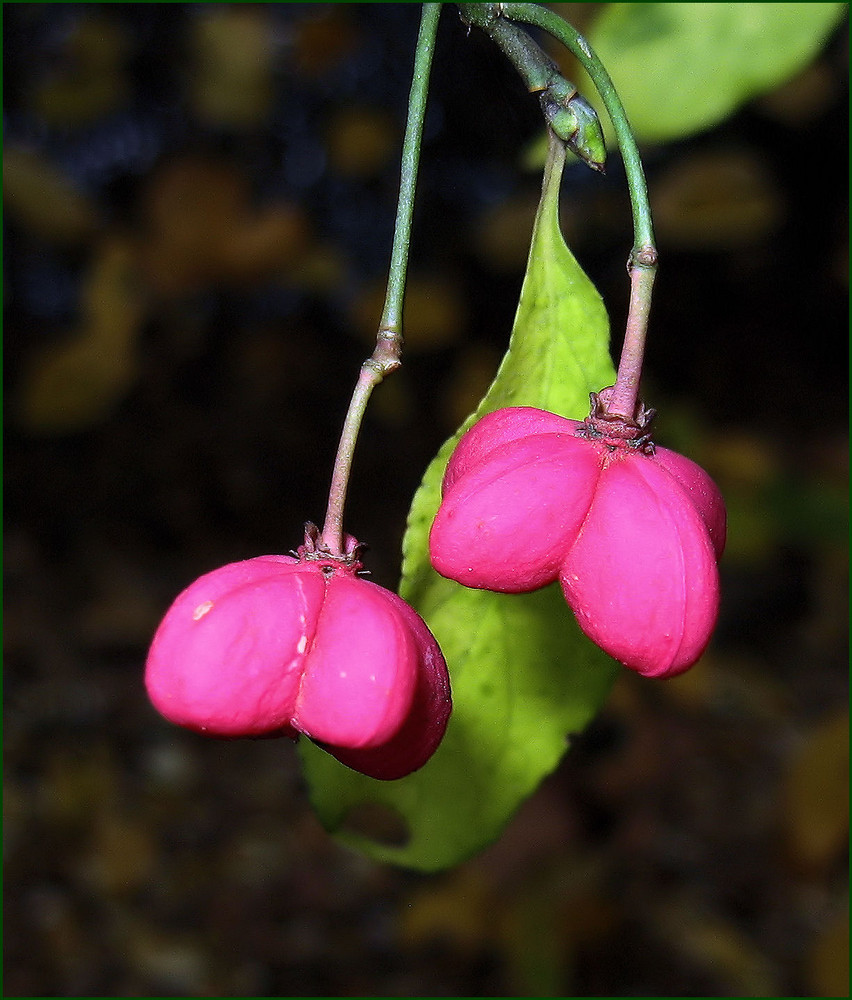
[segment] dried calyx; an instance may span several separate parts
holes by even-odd
[[[638,401],[634,413],[629,417],[611,411],[609,407],[614,387],[610,386],[596,392],[590,392],[590,412],[583,424],[576,432],[580,436],[615,441],[623,441],[632,447],[637,448],[648,454],[654,454],[655,447],[650,435],[651,427],[657,411],[646,407],[642,401]]]
[[[342,540],[342,552],[335,553],[323,542],[322,535],[317,525],[312,522],[306,522],[304,528],[304,542],[292,555],[301,561],[326,563],[332,567],[336,565],[352,568],[354,572],[359,572],[363,569],[362,558],[368,547],[349,534],[344,534]]]

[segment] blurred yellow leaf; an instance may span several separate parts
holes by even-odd
[[[398,132],[393,120],[387,113],[379,109],[364,107],[342,107],[333,116],[326,130],[329,164],[334,171],[343,175],[358,178],[365,178],[378,174],[388,161],[396,152]]]
[[[113,239],[104,242],[99,248],[83,287],[80,323],[72,338],[46,347],[32,357],[22,379],[18,404],[19,419],[28,430],[40,433],[69,433],[84,429],[104,418],[124,396],[137,376],[137,363],[134,349],[145,311],[143,301],[136,288],[133,252],[124,241]]]
[[[824,112],[837,92],[838,82],[835,78],[829,65],[824,61],[817,61],[808,66],[797,75],[763,97],[756,102],[756,108],[766,115],[793,127],[800,127]]]
[[[526,879],[520,891],[507,897],[503,927],[503,940],[508,974],[518,996],[562,996],[568,992],[578,945],[592,945],[614,932],[621,917],[604,884],[609,873],[598,857],[569,855],[564,852],[560,862],[546,864]]]
[[[219,273],[224,277],[238,281],[253,281],[267,274],[276,274],[296,267],[302,252],[306,249],[309,229],[307,221],[303,213],[298,207],[285,204],[274,204],[255,215],[246,217],[234,229],[229,238],[221,243],[214,258],[218,257]]]
[[[653,183],[650,194],[654,210],[654,224],[660,243],[683,248],[730,248],[750,245],[764,238],[776,228],[781,220],[784,208],[777,186],[766,168],[755,155],[742,150],[714,149],[682,156]]]
[[[704,442],[706,461],[712,465],[715,474],[729,484],[751,488],[763,486],[778,476],[780,465],[774,442],[745,431],[735,431],[716,436]]]
[[[168,298],[189,294],[216,282],[252,283],[268,275],[292,275],[296,280],[305,267],[311,241],[310,224],[301,207],[280,201],[255,209],[251,206],[248,182],[232,165],[187,155],[167,164],[153,176],[142,198],[143,227],[138,249],[140,269],[154,294]]]
[[[847,846],[849,826],[849,710],[842,710],[825,718],[808,735],[788,770],[782,795],[782,814],[788,847],[795,861],[809,869],[821,869],[832,864]]]
[[[288,268],[288,279],[296,287],[323,294],[329,294],[342,285],[347,274],[347,262],[342,248],[329,243],[315,243],[304,248]]]
[[[509,273],[519,273],[524,269],[529,252],[529,245],[538,203],[538,192],[517,195],[501,201],[483,213],[477,224],[474,241],[477,254],[493,269]]]
[[[789,692],[784,683],[774,676],[766,663],[728,654],[724,659],[715,654],[712,649],[701,658],[700,669],[686,671],[660,687],[661,697],[670,698],[689,710],[717,711],[765,723],[782,724],[789,719],[791,709]]]
[[[62,127],[78,127],[86,125],[116,110],[125,100],[130,91],[124,65],[128,46],[124,28],[91,6],[66,39],[63,51],[53,64],[54,68],[33,93],[34,110],[48,125]]]
[[[294,25],[292,65],[296,72],[311,78],[324,76],[331,73],[361,42],[357,26],[353,23],[348,4],[315,4],[308,7],[308,15]]]
[[[114,803],[95,817],[91,832],[91,840],[87,854],[84,858],[82,875],[94,888],[110,897],[125,893],[132,893],[147,882],[157,862],[157,849],[154,840],[154,832],[138,814],[133,819],[113,812]]]
[[[465,308],[463,296],[452,281],[441,275],[410,274],[407,281],[403,323],[406,350],[436,350],[452,344],[461,333],[465,322]],[[367,345],[375,341],[385,296],[385,283],[381,281],[363,288],[350,307],[351,323]]]
[[[82,194],[74,189],[69,180],[40,154],[26,148],[7,145],[3,151],[3,202],[11,217],[16,220],[33,235],[49,243],[64,246],[81,244],[90,236],[97,223],[97,213],[93,204]]]
[[[244,199],[238,174],[228,166],[198,157],[184,156],[167,162],[150,178],[141,198],[142,231],[139,255],[142,272],[156,294],[170,296],[194,292],[211,279],[210,259],[216,248],[230,238],[237,218],[242,212]]]
[[[455,363],[444,384],[444,397],[441,407],[441,415],[447,428],[454,428],[460,426],[467,416],[474,411],[480,399],[484,396],[498,369],[502,356],[497,348],[485,345],[471,344],[461,350]]]
[[[44,350],[35,360],[23,389],[20,410],[21,420],[29,430],[41,433],[70,433],[84,429],[99,421],[124,395],[135,375],[135,366],[124,352],[112,353],[96,340],[85,336]]]
[[[702,443],[700,460],[718,484],[725,498],[728,516],[728,540],[724,557],[726,561],[753,564],[770,557],[777,549],[779,527],[776,519],[769,515],[767,499],[768,492],[781,475],[782,465],[773,442],[752,434],[734,432],[707,437]]]
[[[271,108],[273,95],[273,31],[268,12],[264,5],[239,6],[211,4],[205,6],[203,15],[195,21],[195,56],[191,79],[191,99],[194,110],[200,119],[215,125],[241,129],[256,127],[265,121]]]
[[[839,913],[819,934],[811,950],[809,965],[810,984],[813,991],[811,995],[819,997],[842,997],[849,996],[850,973],[850,924],[847,898],[847,906],[844,912]]]
[[[415,893],[401,913],[401,933],[403,941],[410,946],[423,946],[437,941],[444,942],[463,952],[475,952],[485,947],[499,935],[499,912],[495,910],[496,901],[493,897],[493,890],[480,873],[470,868],[462,868],[456,873]]]
[[[372,396],[370,406],[374,418],[391,425],[398,425],[403,422],[411,419],[414,413],[414,403],[415,395],[408,372],[404,368],[394,374],[393,378],[385,380],[378,391]]]
[[[53,826],[61,830],[87,830],[95,812],[108,808],[117,798],[120,781],[118,764],[113,751],[107,745],[99,744],[83,755],[58,745],[47,758],[38,797],[39,813]]]
[[[736,927],[712,912],[704,912],[697,900],[686,895],[664,901],[654,914],[648,914],[660,939],[666,941],[672,949],[710,974],[726,991],[723,995],[750,997],[774,997],[779,994],[771,962],[758,949],[754,943]]]

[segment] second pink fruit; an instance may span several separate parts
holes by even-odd
[[[684,671],[697,660],[708,643],[718,615],[719,589],[717,562],[725,546],[726,514],[720,492],[707,474],[692,461],[661,447],[648,453],[628,440],[589,435],[585,424],[531,407],[512,407],[489,413],[464,435],[449,462],[443,482],[443,499],[430,533],[430,555],[436,571],[470,587],[510,593],[529,591],[559,580],[568,603],[585,633],[618,661],[646,676],[665,677]]]

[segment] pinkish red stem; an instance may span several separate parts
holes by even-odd
[[[651,245],[632,252],[628,267],[631,285],[628,315],[616,382],[608,396],[606,410],[612,417],[619,417],[630,423],[635,422],[638,415],[638,394],[643,362],[648,320],[650,310],[653,285],[656,273],[657,252]]]

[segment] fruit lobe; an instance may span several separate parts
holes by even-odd
[[[559,574],[565,596],[584,632],[613,657],[647,677],[671,676],[688,668],[699,658],[710,638],[718,613],[719,593],[715,554],[705,524],[686,493],[672,484],[671,474],[642,454],[621,455],[621,460],[604,460],[594,500],[581,531],[568,552]]]
[[[504,592],[518,592],[536,589],[556,579],[565,549],[576,536],[593,496],[597,459],[580,438],[564,434],[534,434],[499,445],[452,482],[433,524],[431,554],[434,568],[468,586]],[[566,493],[564,484],[573,479],[576,488]],[[552,498],[559,501],[542,503],[542,498]]]
[[[469,469],[480,465],[490,453],[502,445],[533,435],[551,433],[572,435],[582,426],[581,422],[569,420],[551,412],[531,407],[510,407],[493,411],[483,417],[461,437],[449,461],[444,475],[442,487],[445,494],[455,481]]]

